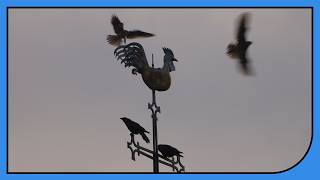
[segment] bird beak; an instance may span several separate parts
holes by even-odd
[[[174,61],[178,62],[178,60],[174,58],[173,59],[172,61]]]

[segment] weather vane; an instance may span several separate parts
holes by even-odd
[[[154,68],[153,59],[152,55],[152,66],[149,66],[143,47],[140,43],[133,42],[127,45],[121,45],[115,49],[114,53],[117,59],[121,61],[121,64],[124,63],[125,67],[133,67],[132,74],[137,75],[137,73],[141,74],[142,78],[144,82],[152,91],[152,103],[148,103],[148,109],[150,109],[152,114],[151,113],[153,128],[153,151],[150,150],[141,146],[138,142],[136,143],[134,139],[134,134],[140,134],[145,141],[148,143],[150,142],[145,133],[150,133],[137,123],[125,117],[121,118],[131,132],[131,141],[127,143],[127,147],[131,150],[132,154],[132,159],[135,160],[135,153],[141,154],[149,158],[153,159],[154,172],[157,173],[159,172],[159,162],[170,167],[175,171],[179,172],[183,172],[185,169],[180,160],[181,154],[182,153],[173,147],[168,145],[158,145],[157,128],[157,113],[160,113],[160,107],[157,105],[156,100],[155,91],[165,91],[169,89],[171,85],[171,79],[170,72],[175,71],[174,61],[177,61],[174,56],[173,52],[168,48],[163,48],[164,54],[164,63],[162,68]],[[158,148],[161,153],[163,155],[158,155]],[[176,156],[176,160],[174,160],[173,156]],[[173,159],[169,159],[170,156]]]
[[[137,123],[126,117],[121,118],[131,133],[130,132],[131,141],[127,142],[127,146],[130,150],[132,160],[135,160],[135,154],[142,155],[153,160],[153,165],[154,173],[159,173],[159,162],[167,166],[171,167],[173,171],[180,173],[186,171],[180,160],[182,156],[180,151],[169,145],[162,144],[158,145],[157,124],[157,113],[160,113],[160,106],[157,105],[156,100],[155,91],[165,91],[169,89],[171,85],[171,79],[170,72],[175,71],[175,67],[174,62],[177,61],[171,49],[163,47],[164,57],[163,61],[164,61],[162,68],[154,68],[153,55],[152,56],[152,66],[150,66],[146,57],[144,49],[142,45],[136,42],[126,44],[126,38],[148,37],[155,36],[152,34],[138,30],[130,31],[125,30],[123,24],[116,15],[112,15],[111,22],[116,35],[107,35],[107,42],[112,45],[118,46],[114,51],[115,57],[126,67],[133,67],[131,72],[135,75],[140,74],[144,82],[152,91],[152,102],[148,103],[148,107],[151,111],[153,130],[153,150],[150,150],[140,145],[139,142],[135,142],[134,135],[140,134],[143,139],[148,144],[150,141],[146,134],[150,133]],[[158,149],[162,153],[158,154]],[[123,41],[124,45],[120,45]]]

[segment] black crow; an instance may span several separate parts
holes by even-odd
[[[184,157],[180,154],[183,152],[181,152],[175,148],[169,145],[163,144],[159,144],[158,146],[158,150],[160,151],[163,156],[167,158],[172,157],[176,155],[177,156]]]
[[[121,117],[123,118],[120,118],[125,124],[129,130],[132,134],[140,134],[144,140],[148,143],[150,142],[149,138],[147,137],[145,133],[150,133],[147,131],[141,126],[137,123],[133,121],[126,117]]]

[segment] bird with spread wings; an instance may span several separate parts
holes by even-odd
[[[252,75],[253,73],[252,68],[250,64],[250,61],[247,56],[247,52],[248,48],[252,43],[251,41],[247,41],[246,34],[248,28],[247,25],[250,15],[249,13],[244,13],[240,15],[236,35],[237,44],[229,44],[227,47],[227,55],[232,58],[235,59],[239,59],[238,63],[241,71],[244,75]]]
[[[123,40],[124,43],[126,43],[126,39],[130,39],[144,37],[151,37],[155,35],[153,34],[138,30],[133,30],[129,31],[124,29],[124,25],[116,15],[112,15],[111,22],[112,25],[115,33],[117,35],[108,35],[107,38],[107,42],[112,45],[117,46],[119,46]]]

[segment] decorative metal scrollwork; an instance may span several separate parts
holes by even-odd
[[[129,150],[130,148],[131,154],[131,158],[134,162],[135,161],[136,153],[138,156],[142,155],[150,159],[153,159],[153,151],[141,146],[140,146],[139,142],[135,142],[134,135],[132,134],[130,134],[131,138],[130,142],[127,142],[127,146]],[[158,154],[159,159],[159,163],[163,164],[172,168],[172,170],[177,172],[178,173],[185,172],[185,167],[181,162],[181,157],[177,156],[176,158],[169,159],[165,157],[160,154]]]

